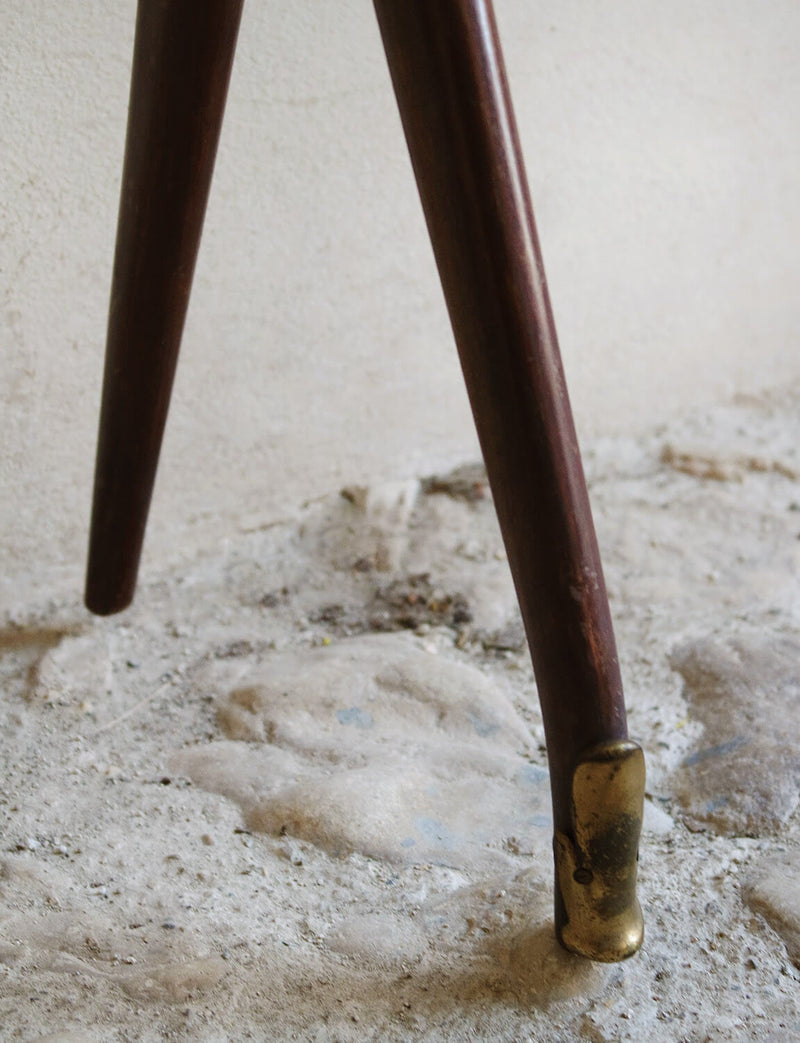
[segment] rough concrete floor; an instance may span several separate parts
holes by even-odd
[[[646,750],[649,783],[640,875],[647,934],[643,952],[622,966],[597,966],[561,952],[552,938],[550,828],[545,750],[535,688],[490,499],[478,467],[433,480],[334,494],[264,531],[239,532],[172,572],[145,572],[134,608],[111,620],[90,619],[75,597],[14,610],[0,629],[2,788],[0,795],[0,1038],[27,1040],[615,1040],[800,1040],[800,452],[800,396],[789,392],[737,403],[635,441],[620,438],[591,447],[586,463],[615,621],[633,734]]]

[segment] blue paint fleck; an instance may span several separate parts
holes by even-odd
[[[728,805],[730,800],[725,796],[721,796],[706,802],[706,810],[708,813],[712,813]]]
[[[538,785],[547,780],[549,776],[547,769],[534,765],[527,765],[517,772],[517,780],[521,783],[528,785]]]
[[[471,723],[476,733],[483,738],[490,737],[495,734],[500,730],[500,725],[494,722],[481,719],[478,715],[468,712],[467,716]]]
[[[416,845],[416,840],[412,837],[405,837],[401,842],[401,847],[406,848],[410,848]]]
[[[357,706],[354,706],[348,709],[341,709],[336,712],[337,719],[341,725],[353,725],[358,728],[364,730],[372,728],[374,722],[371,714]]]
[[[455,845],[456,839],[445,824],[438,820],[425,816],[419,816],[414,819],[414,827],[426,840],[437,842],[447,849],[452,849]]]
[[[533,816],[529,820],[529,824],[538,828],[546,828],[550,829],[553,825],[553,821],[551,815],[539,813]]]
[[[708,759],[724,755],[733,752],[743,746],[748,744],[748,739],[743,736],[737,736],[736,738],[698,751],[685,758],[683,762],[683,767],[691,767],[703,762]]]

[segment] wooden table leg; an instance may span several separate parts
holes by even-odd
[[[624,703],[606,593],[490,0],[375,0],[379,22],[534,662],[547,736],[554,806],[557,932],[566,947],[596,959],[621,959],[641,945],[641,916],[635,896],[636,858],[644,785],[642,752],[627,740]],[[86,596],[89,609],[103,615],[125,608],[132,597],[214,160],[241,10],[241,0],[140,0],[102,404]]]
[[[243,0],[140,0],[138,7],[127,136],[110,307],[85,602],[92,612],[105,615],[123,609],[132,598],[212,173]]]
[[[565,383],[512,108],[490,0],[374,0],[397,99],[530,646],[545,723],[553,796],[556,863],[556,926],[560,941],[572,950],[602,961],[625,958],[642,944],[641,914],[635,897],[636,857],[644,792],[644,766],[640,748],[627,740],[626,715],[614,637],[590,507]]]

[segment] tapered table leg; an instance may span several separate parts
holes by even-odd
[[[212,173],[243,0],[140,0],[138,7],[126,145],[109,318],[85,601],[92,612],[106,614],[122,610],[132,600],[139,560]]]
[[[628,956],[642,944],[641,914],[635,897],[636,859],[644,790],[644,765],[640,749],[627,740],[625,707],[608,603],[579,451],[565,383],[515,124],[490,0],[374,0],[397,99],[530,646],[545,723],[554,807],[557,933],[564,946],[595,959],[614,960]]]

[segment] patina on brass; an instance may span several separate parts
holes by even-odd
[[[594,747],[581,757],[573,773],[572,790],[572,837],[557,831],[554,838],[556,877],[556,932],[561,944],[571,952],[602,962],[620,961],[634,954],[643,942],[643,918],[636,894],[638,846],[642,820],[645,782],[644,758],[640,746],[628,740],[619,740]]]

